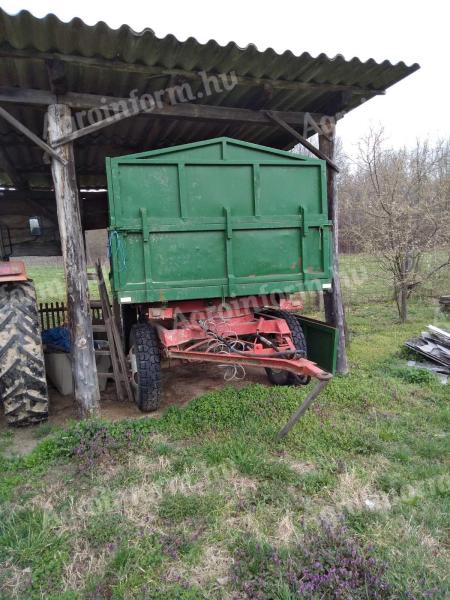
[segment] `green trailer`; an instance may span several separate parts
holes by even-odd
[[[328,340],[325,345],[310,343],[314,356],[309,355],[305,335],[296,313],[300,309],[299,292],[320,290],[331,286],[330,261],[331,235],[327,209],[325,161],[227,138],[211,140],[120,157],[107,159],[110,228],[111,286],[115,301],[121,305],[125,335],[130,354],[138,404],[143,411],[157,408],[160,397],[160,363],[163,358],[214,362],[231,366],[254,364],[265,368],[271,381],[277,384],[307,383],[311,376],[327,379],[334,368],[335,332],[327,327],[328,339],[319,326],[321,338]],[[311,326],[308,322],[308,338],[312,339]]]

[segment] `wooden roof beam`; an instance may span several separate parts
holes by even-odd
[[[38,146],[47,153],[54,157],[54,158],[60,162],[64,160],[47,144],[33,132],[29,128],[24,125],[12,115],[5,110],[4,108],[0,107],[0,116],[8,122],[12,126]]]
[[[48,91],[42,90],[0,86],[0,103],[5,103],[42,106],[46,107],[51,104],[58,103],[65,104],[73,109],[79,110],[100,109],[111,112],[115,106],[122,108],[127,105],[133,110],[131,98],[72,92],[58,96]],[[151,117],[164,117],[176,119],[182,119],[210,121],[224,121],[270,126],[275,125],[262,111],[240,108],[191,103],[187,102],[179,102],[172,105],[156,105],[150,110],[134,113]],[[273,111],[289,124],[303,125],[305,117],[319,121],[324,115],[320,113],[316,113],[293,111]]]
[[[105,128],[116,123],[140,114],[147,114],[154,117],[165,117],[177,119],[224,121],[228,123],[256,123],[260,125],[270,125],[272,118],[267,115],[265,111],[254,111],[246,109],[238,109],[185,103],[171,106],[157,107],[148,112],[142,110],[138,112],[128,111],[123,111],[75,131],[53,142],[53,147],[57,147],[63,144],[76,140]],[[277,113],[273,112],[272,115],[279,114],[280,121],[284,115],[286,119],[294,120],[297,125],[303,124],[307,113]],[[323,115],[315,115],[318,121]],[[64,98],[70,97],[68,93]]]
[[[47,106],[56,101],[56,95],[46,90],[22,88],[20,87],[14,87],[0,86],[0,102],[5,103],[29,105],[42,106]]]
[[[165,69],[160,67],[128,63],[117,59],[109,60],[98,57],[85,57],[74,55],[67,55],[59,53],[51,53],[12,49],[1,49],[0,57],[40,61],[49,61],[56,60],[78,66],[119,71],[129,73],[135,73],[148,76],[152,78],[178,76],[191,80],[201,81],[199,71],[193,71],[178,69]],[[358,86],[339,84],[295,81],[278,79],[246,77],[238,75],[238,85],[250,87],[269,85],[275,90],[306,91],[341,92],[349,91],[364,96],[385,95],[385,89],[362,88]],[[218,73],[205,73],[206,77],[216,75]]]
[[[134,101],[129,98],[123,98],[71,92],[58,96],[38,90],[0,87],[0,102],[41,105],[46,106],[57,100],[57,104],[64,104],[72,108],[81,110],[89,109],[84,117],[88,117],[90,109],[99,109],[107,116],[103,119],[98,120],[98,113],[93,123],[73,131],[68,135],[54,142],[53,146],[57,147],[64,143],[78,139],[84,136],[98,131],[113,124],[136,115],[143,115],[155,118],[163,118],[221,122],[228,124],[246,124],[268,126],[278,126],[282,123],[302,128],[312,121],[319,123],[324,115],[315,113],[284,111],[268,111],[180,102],[172,105],[157,104],[140,103],[138,98]],[[0,115],[7,119],[10,123],[17,127],[17,120],[12,121],[13,117],[0,107]],[[19,129],[23,133],[29,137],[29,132]]]
[[[326,161],[329,167],[333,169],[335,172],[339,173],[339,169],[332,159],[330,158],[298,132],[289,125],[281,118],[272,111],[266,111],[267,116],[283,129],[289,133],[292,137],[307,149],[313,154],[319,158]]]

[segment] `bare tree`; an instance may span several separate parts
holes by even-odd
[[[359,144],[359,154],[355,170],[347,182],[347,193],[351,200],[353,213],[359,214],[359,222],[347,226],[359,247],[369,252],[375,257],[383,271],[389,276],[401,322],[407,321],[407,300],[415,290],[439,270],[450,267],[450,256],[431,268],[425,265],[424,254],[431,249],[448,246],[450,235],[450,140],[439,142],[432,146],[427,142],[417,142],[415,149],[385,149],[382,130],[370,132]]]
[[[364,212],[357,209],[361,206],[360,191],[360,173],[353,161],[345,154],[341,140],[336,140],[340,143],[337,146],[336,161],[339,167],[340,171],[338,179],[338,187],[340,210],[339,237],[339,247],[340,253],[352,253],[363,252],[364,248],[359,237],[354,233],[364,228],[366,218]]]

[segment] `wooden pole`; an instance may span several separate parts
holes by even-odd
[[[93,342],[93,334],[90,310],[86,257],[84,249],[74,157],[73,144],[69,143],[55,149],[65,164],[53,157],[51,165],[56,199],[58,219],[67,289],[67,300],[69,324],[72,342],[72,367],[75,399],[82,418],[98,415],[100,398]],[[72,129],[70,108],[61,104],[53,104],[48,107],[48,138],[50,143],[64,135],[71,133]]]
[[[327,187],[329,219],[333,221],[332,238],[332,289],[328,292],[324,290],[324,303],[326,322],[338,328],[339,332],[339,338],[336,369],[339,374],[348,374],[348,363],[346,349],[346,329],[344,308],[339,273],[339,253],[338,242],[339,222],[338,199],[336,172],[327,165]],[[332,160],[334,158],[335,150],[335,134],[331,136],[319,135],[319,149]]]

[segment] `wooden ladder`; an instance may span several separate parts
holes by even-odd
[[[96,281],[98,285],[100,300],[103,316],[103,324],[92,324],[93,332],[102,332],[106,333],[109,349],[107,350],[95,350],[95,356],[110,356],[113,371],[108,373],[98,372],[96,375],[114,379],[118,397],[120,401],[128,400],[133,403],[134,399],[133,393],[128,375],[127,363],[125,354],[123,350],[120,333],[112,313],[108,292],[106,286],[100,261],[97,261],[95,267],[96,273],[88,273],[88,279]]]

